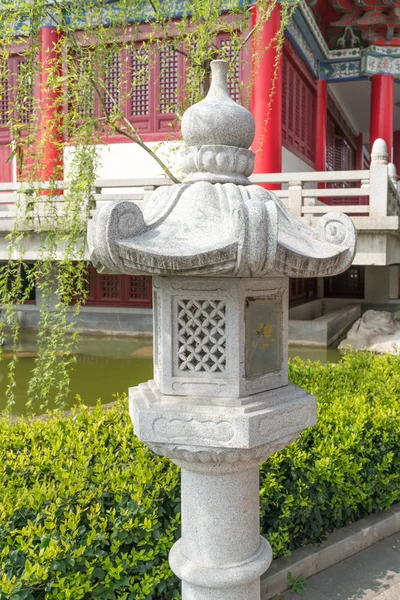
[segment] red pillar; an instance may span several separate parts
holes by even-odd
[[[389,163],[392,159],[393,139],[393,122],[394,100],[394,79],[392,75],[386,74],[378,74],[371,77],[371,101],[370,124],[370,147],[371,151],[375,140],[381,137],[385,141],[388,149]]]
[[[327,84],[325,80],[319,80],[317,86],[317,96],[316,119],[316,126],[315,155],[316,171],[326,171],[326,165],[327,135]]]
[[[254,173],[280,173],[282,169],[282,59],[280,59],[275,83],[274,94],[271,100],[270,96],[273,89],[274,74],[277,57],[276,43],[271,41],[279,30],[281,17],[279,4],[272,12],[268,21],[264,22],[260,30],[255,35],[254,49],[255,57],[253,61],[255,66],[253,76],[254,80],[252,98],[252,111],[255,122],[255,136],[252,148],[256,156],[255,161]],[[254,27],[258,20],[258,11],[255,5],[252,16],[252,26]],[[280,189],[280,184],[268,184],[263,187],[269,189]]]
[[[40,70],[39,74],[40,80],[39,98],[40,108],[39,149],[39,161],[40,165],[38,176],[41,181],[58,180],[63,179],[63,150],[62,105],[61,86],[54,83],[54,76],[62,76],[62,66],[60,46],[60,34],[54,26],[40,28],[40,49],[39,60]]]
[[[394,132],[393,141],[393,161],[396,167],[398,175],[399,173],[400,175],[400,131],[396,131]]]

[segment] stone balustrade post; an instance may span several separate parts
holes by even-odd
[[[398,179],[396,166],[395,165],[394,163],[389,163],[388,166],[388,173],[389,177],[393,184],[393,185],[397,191],[397,189]]]
[[[291,212],[272,192],[249,182],[255,155],[248,150],[254,137],[254,121],[248,111],[230,99],[227,86],[227,62],[214,60],[211,90],[205,99],[187,110],[182,119],[182,134],[187,147],[183,152],[183,168],[186,174],[183,183],[156,189],[142,209],[134,203],[123,201],[105,204],[94,211],[88,230],[88,243],[91,260],[100,272],[153,275],[154,350],[154,379],[129,390],[129,408],[137,436],[153,451],[174,461],[182,470],[182,536],[170,551],[170,566],[182,582],[182,600],[260,600],[260,575],[267,569],[273,556],[268,541],[260,536],[258,466],[273,453],[285,447],[316,420],[315,398],[288,382],[288,277],[330,276],[344,271],[352,263],[357,236],[351,219],[338,213],[323,215],[313,230]],[[296,198],[301,201],[301,185],[296,185]]]
[[[290,181],[288,185],[288,202],[287,206],[292,214],[300,218],[302,215],[303,197],[302,199],[303,183],[300,179],[297,181]]]
[[[388,177],[388,155],[386,143],[383,139],[377,139],[372,147],[370,170],[370,216],[386,216],[388,213],[388,200],[389,196]]]

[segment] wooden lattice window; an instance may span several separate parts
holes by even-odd
[[[290,278],[289,295],[289,302],[290,306],[303,302],[307,300],[312,299],[317,297],[317,278]]]
[[[315,130],[314,117],[315,91],[309,84],[302,74],[288,58],[284,55],[283,64],[283,71],[282,78],[283,82],[282,105],[282,135],[284,144],[292,151],[312,162],[314,161],[314,128]]]
[[[74,56],[74,63],[76,71],[76,75],[74,78],[74,93],[72,97],[75,98],[75,107],[79,117],[83,120],[93,118],[95,113],[95,92],[93,88],[92,79],[94,77],[93,66],[93,57],[91,52],[85,48],[81,48],[79,54]]]
[[[10,90],[9,81],[9,77],[8,73],[1,77],[0,80],[0,127],[5,127],[8,121],[9,115],[9,100],[10,100],[9,96]]]
[[[229,92],[233,100],[239,103],[240,101],[240,94],[239,85],[240,75],[239,62],[237,58],[235,59],[234,65],[231,69],[228,78],[228,86]],[[218,40],[221,51],[221,58],[226,60],[231,63],[235,57],[235,48],[228,36],[225,38],[221,38]]]
[[[119,299],[121,295],[121,285],[120,280],[121,276],[117,275],[102,275],[102,299],[108,299],[112,300]]]
[[[32,76],[27,66],[26,61],[20,60],[17,64],[17,80],[16,101],[16,105],[19,123],[27,124],[31,121],[33,113],[34,91],[34,86]]]
[[[78,94],[74,93],[71,104],[78,114],[78,121],[83,121],[87,118],[101,117],[105,111],[108,115],[116,106],[120,108],[125,118],[130,121],[136,130],[142,134],[149,134],[148,141],[161,139],[163,132],[173,133],[178,126],[178,121],[175,114],[178,99],[182,97],[188,64],[183,55],[167,45],[165,40],[136,42],[129,47],[123,47],[119,50],[114,47],[108,49],[106,58],[102,60],[96,57],[96,49],[88,50],[82,47],[75,52],[81,63],[74,64],[72,68],[76,70]],[[240,101],[239,90],[239,80],[244,80],[244,73],[249,71],[249,65],[245,66],[245,61],[238,59],[229,77],[229,89],[234,100]],[[234,59],[234,49],[227,33],[220,33],[214,40],[215,45],[221,49],[221,54],[230,60]],[[88,74],[92,73],[95,79],[102,78],[103,102],[98,99],[96,94],[92,95],[87,93]],[[113,134],[110,128],[104,127],[105,141]]]
[[[327,134],[326,157],[326,169],[330,171],[343,171],[355,169],[356,153],[351,146],[331,116],[329,115],[327,121]],[[338,205],[342,206],[359,204],[360,200],[354,197],[348,198],[338,198],[340,197],[328,198],[324,197],[323,201],[329,205]],[[327,183],[326,188],[341,188],[352,187],[353,183],[344,181],[342,182]]]
[[[326,170],[330,171],[335,170],[335,125],[332,119],[328,117],[327,122],[327,130],[326,153]]]
[[[174,111],[177,103],[178,85],[178,53],[170,48],[161,48],[159,52],[159,94],[158,105],[160,114],[169,114]]]
[[[365,272],[364,266],[355,266],[353,265],[343,273],[333,277],[324,278],[324,294],[326,297],[353,298],[360,299],[364,298]]]
[[[119,108],[121,88],[121,59],[120,52],[113,52],[107,61],[104,82],[105,87],[104,106],[107,114],[110,114],[117,106]]]
[[[152,288],[151,277],[143,276],[115,275],[101,275],[92,267],[88,267],[87,280],[87,284],[88,296],[85,304],[88,306],[122,306],[127,307],[131,306],[148,308],[152,308]]]
[[[131,99],[131,116],[147,116],[149,113],[149,107],[150,93],[149,95],[150,81],[149,48],[141,46],[143,47],[133,49],[131,53],[131,82],[132,86]]]
[[[147,298],[150,292],[151,294],[151,285],[149,290],[149,285],[151,282],[150,278],[145,276],[131,276],[129,282],[129,290],[128,292],[130,300],[133,300]]]

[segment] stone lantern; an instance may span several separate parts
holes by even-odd
[[[338,213],[323,216],[314,230],[295,218],[274,194],[250,182],[254,155],[249,149],[255,135],[252,114],[229,98],[226,61],[212,62],[212,84],[206,99],[188,109],[182,119],[182,134],[187,147],[183,152],[183,166],[186,176],[182,183],[156,189],[143,211],[133,203],[122,201],[108,204],[95,211],[89,226],[89,258],[100,272],[153,275],[154,302],[154,380],[129,389],[129,407],[137,436],[156,453],[169,457],[182,468],[182,536],[170,551],[170,566],[182,582],[183,600],[258,600],[260,596],[260,577],[273,559],[270,546],[259,530],[259,464],[294,440],[302,430],[316,423],[316,399],[288,381],[287,368],[288,329],[288,277],[312,277],[336,275],[351,266],[357,237],[351,219]]]

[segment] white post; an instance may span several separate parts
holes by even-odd
[[[289,182],[288,187],[288,202],[287,206],[293,215],[300,217],[302,216],[302,197],[303,183],[301,180]]]
[[[377,139],[374,143],[371,156],[370,177],[370,216],[386,216],[388,213],[388,155],[386,143],[383,139]]]
[[[389,163],[388,166],[388,173],[389,177],[392,182],[395,189],[397,190],[397,186],[398,180],[397,171],[396,167],[394,163]]]

